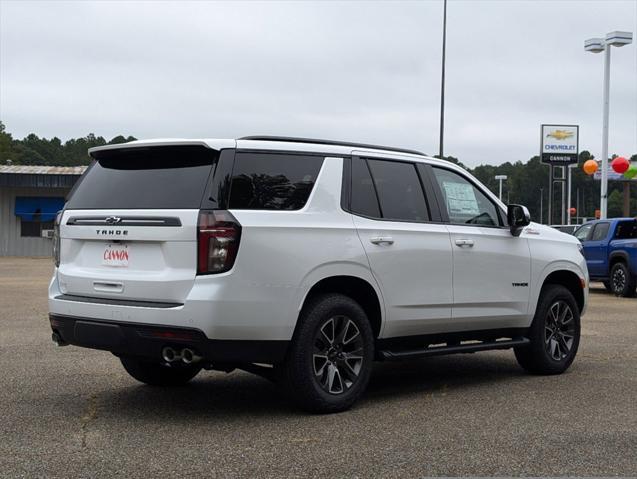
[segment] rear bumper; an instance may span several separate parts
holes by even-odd
[[[181,348],[189,347],[203,357],[204,363],[227,363],[236,364],[255,363],[276,364],[284,359],[290,341],[266,340],[220,340],[210,339],[199,329],[101,320],[50,314],[51,329],[58,334],[62,341],[69,344],[83,347],[110,351],[119,356],[134,356],[160,362],[162,349],[166,346]]]

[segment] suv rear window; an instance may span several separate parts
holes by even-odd
[[[71,209],[190,209],[199,208],[211,169],[218,156],[217,152],[203,146],[188,146],[179,146],[118,149],[98,152],[94,162],[72,192],[67,207]]]
[[[305,205],[314,185],[323,162],[323,157],[306,155],[287,154],[251,153],[236,153],[230,188],[229,209],[280,210],[299,210]]]

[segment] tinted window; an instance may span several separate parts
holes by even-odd
[[[617,226],[615,236],[616,239],[633,239],[637,238],[637,221],[628,221],[624,222],[620,222]]]
[[[382,218],[406,221],[427,221],[428,217],[424,193],[414,164],[394,161],[373,160],[368,161],[378,195]]]
[[[592,225],[590,224],[585,224],[575,231],[574,235],[577,239],[581,241],[585,241],[587,238],[592,227]]]
[[[351,210],[353,213],[375,218],[381,218],[378,201],[370,172],[365,160],[358,158],[353,158],[352,163],[351,202]]]
[[[598,223],[595,228],[593,232],[593,234],[591,238],[591,241],[600,241],[606,238],[609,228],[609,223]]]
[[[433,170],[444,199],[444,206],[447,210],[450,222],[456,224],[472,224],[490,226],[497,226],[500,224],[499,217],[495,204],[483,193],[468,180],[462,176],[454,172],[445,169],[433,167]]]
[[[235,162],[231,180],[229,209],[285,210],[297,210],[304,206],[311,192],[323,162],[323,157],[281,154],[238,153],[235,158]]]
[[[78,183],[69,200],[67,207],[73,209],[140,209],[149,208],[174,209],[181,208],[188,209],[199,208],[211,168],[217,157],[217,152],[202,146],[169,147],[132,148],[99,152],[97,159]]]

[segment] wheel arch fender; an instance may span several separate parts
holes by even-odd
[[[617,262],[621,261],[625,262],[628,267],[629,263],[629,255],[626,251],[622,250],[615,250],[610,253],[608,262],[609,274],[613,265]]]
[[[563,260],[559,260],[546,265],[538,277],[540,278],[531,294],[529,316],[532,318],[535,314],[542,289],[545,284],[559,284],[564,286],[572,292],[580,309],[580,314],[584,314],[588,293],[588,274],[577,265],[571,262]]]
[[[381,290],[371,271],[358,263],[339,261],[318,266],[307,274],[303,279],[296,302],[297,306],[297,325],[299,315],[310,296],[319,292],[341,292],[358,301],[366,312],[372,324],[372,328],[376,337],[382,334],[386,316],[384,300]]]

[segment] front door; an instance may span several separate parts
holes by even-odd
[[[606,237],[608,236],[610,225],[608,222],[600,222],[595,224],[591,234],[583,243],[585,255],[590,276],[595,277],[603,277],[608,275],[608,253]]]
[[[527,239],[513,236],[504,224],[500,208],[475,184],[467,177],[449,169],[434,167],[433,172],[441,206],[448,216],[450,237],[453,254],[453,303],[452,316],[455,327],[470,330],[521,327],[526,325],[529,297],[531,269],[530,251]]]

